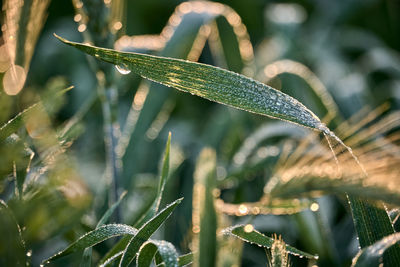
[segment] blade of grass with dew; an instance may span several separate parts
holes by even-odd
[[[171,90],[162,85],[155,83],[151,83],[148,87],[148,92],[139,114],[133,117],[138,116],[137,120],[133,129],[129,131],[125,134],[126,130],[124,130],[124,135],[131,135],[125,137],[130,139],[123,153],[122,158],[124,167],[123,170],[123,177],[125,186],[129,186],[129,183],[132,183],[132,177],[138,170],[141,165],[140,161],[143,157],[138,156],[143,149],[144,143],[143,138],[151,125],[159,113],[165,101],[170,94]],[[200,27],[210,19],[210,15],[191,12],[181,17],[181,23],[175,27],[170,26],[174,29],[173,35],[168,40],[160,54],[164,56],[169,56],[186,59],[188,56],[198,35]],[[132,113],[138,113],[138,111],[131,109],[128,119]],[[170,17],[179,16],[176,13]],[[165,38],[162,32],[161,37]]]
[[[120,266],[128,266],[134,259],[138,251],[142,244],[148,240],[151,236],[172,213],[176,207],[184,198],[180,198],[169,205],[161,211],[139,229],[136,235],[129,240],[129,242],[124,251],[120,261]]]
[[[154,240],[149,240],[143,244],[139,250],[136,263],[136,266],[141,267],[150,267],[153,259],[158,252],[160,263],[162,262],[165,267],[178,267],[178,254],[174,246],[170,242]]]
[[[394,228],[396,232],[400,232],[400,209],[397,208],[390,211],[389,212],[389,216],[390,218]]]
[[[192,224],[194,235],[192,243],[194,244],[193,250],[198,251],[195,257],[194,266],[215,266],[217,255],[217,241],[216,237],[217,225],[217,217],[214,202],[213,192],[215,187],[216,175],[216,152],[210,148],[204,148],[201,152],[198,159],[194,176],[193,201]]]
[[[378,206],[374,205],[368,201],[361,200],[351,195],[348,195],[348,199],[351,209],[354,223],[358,237],[361,249],[372,245],[379,240],[395,233],[393,225],[383,203],[379,203]],[[393,246],[385,253],[383,257],[385,265],[390,266],[396,266],[400,261],[400,246]]]
[[[292,74],[297,76],[302,79],[306,82],[308,86],[306,88],[310,90],[311,95],[306,100],[312,99],[316,106],[315,107],[316,114],[320,115],[320,116],[330,120],[340,119],[341,117],[338,106],[333,99],[331,95],[320,79],[309,69],[304,65],[299,62],[294,61],[286,59],[273,62],[268,65],[264,67],[264,72],[269,74],[271,69],[275,70],[270,77],[266,75],[266,82],[276,77],[281,74],[286,73]],[[300,92],[296,95],[302,94],[300,95],[303,96],[308,92]]]
[[[360,250],[353,260],[352,267],[369,267],[384,266],[382,265],[389,266],[395,266],[400,262],[393,262],[394,265],[390,265],[386,262],[382,262],[382,257],[389,251],[387,251],[390,247],[395,246],[399,247],[398,242],[400,242],[400,233],[395,233],[387,236],[371,245]]]
[[[100,227],[105,224],[116,209],[119,205],[123,199],[126,195],[127,191],[124,191],[120,196],[117,202],[112,205],[104,214],[98,222],[96,226],[96,229]],[[83,254],[82,259],[80,266],[83,267],[90,267],[91,265],[92,251],[92,247],[90,247],[85,249]]]
[[[129,53],[119,52],[114,50],[96,47],[79,43],[71,42],[56,35],[61,41],[101,60],[117,65],[121,65],[142,76],[148,79],[176,89],[202,97],[212,101],[254,113],[288,121],[323,132],[328,135],[334,135],[313,113],[297,100],[266,85],[245,76],[209,65],[169,58],[133,53]]]
[[[47,259],[42,262],[47,263],[56,259],[67,255],[79,250],[82,250],[88,247],[91,247],[107,239],[118,236],[123,235],[129,235],[133,236],[137,234],[138,231],[134,228],[130,226],[121,224],[109,224],[100,227],[94,230],[89,232],[82,236],[80,238],[65,249],[61,251]]]
[[[134,226],[138,228],[140,227],[157,213],[162,197],[163,192],[168,178],[169,170],[170,147],[171,141],[171,133],[169,133],[164,155],[159,184],[156,197],[153,203],[150,207],[142,217]],[[101,263],[104,263],[110,258],[114,255],[124,250],[129,241],[130,237],[124,237],[109,251],[108,251],[101,261]]]
[[[183,59],[197,60],[203,48],[208,35],[201,30],[217,17],[225,15],[224,11],[227,10],[234,12],[228,7],[219,3],[206,2],[202,1],[193,1],[183,3],[176,8],[177,11],[172,15],[169,21],[180,21],[179,25],[173,25],[167,24],[160,36],[163,39],[167,39],[165,46],[159,55]],[[126,131],[129,141],[126,148],[123,153],[123,160],[124,164],[123,175],[125,184],[131,183],[133,175],[141,165],[140,161],[143,157],[138,156],[144,145],[142,141],[145,134],[161,109],[166,99],[170,94],[171,91],[163,85],[151,83],[148,89],[148,93],[145,97],[145,101],[139,112],[132,109],[127,117],[138,117],[134,127],[133,132],[130,130]],[[198,9],[199,5],[207,8]],[[135,113],[141,113],[138,115],[128,116]],[[238,17],[237,13],[233,13]],[[172,35],[170,33],[173,28]]]
[[[0,251],[0,265],[5,266],[26,266],[28,262],[27,261],[25,242],[24,242],[21,229],[15,217],[13,212],[4,201],[0,199],[0,221],[1,225],[0,229],[0,233],[3,237],[8,239],[7,244],[2,244]]]
[[[169,172],[170,156],[171,132],[170,134],[169,132],[168,139],[166,144],[165,151],[163,161],[160,178],[156,197],[153,203],[143,216],[135,225],[135,227],[139,228],[146,222],[156,214],[159,208],[161,201],[163,193],[168,177]]]
[[[238,225],[230,227],[223,230],[223,234],[237,237],[243,240],[252,244],[256,244],[263,247],[271,248],[273,243],[274,243],[274,239],[266,236],[255,230],[252,225]],[[286,244],[286,251],[290,254],[301,257],[305,257],[311,259],[318,259],[318,255],[314,255],[304,252]]]

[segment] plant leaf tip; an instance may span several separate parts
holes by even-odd
[[[68,40],[60,36],[55,33],[52,34],[57,38],[57,39],[66,44],[71,44],[71,41]]]

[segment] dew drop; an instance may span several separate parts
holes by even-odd
[[[115,66],[119,73],[123,74],[121,75],[126,75],[130,73],[131,72],[125,64],[119,64],[121,65],[117,65]]]

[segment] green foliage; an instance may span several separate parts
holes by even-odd
[[[400,241],[400,233],[396,233],[387,236],[373,244],[360,250],[353,260],[352,266],[379,266],[383,261],[383,256],[387,249],[388,249],[392,246],[399,246],[395,245]]]
[[[127,53],[71,42],[56,35],[60,40],[69,45],[73,46],[94,57],[113,64],[120,68],[130,70],[150,80],[220,103],[251,112],[285,120],[300,124],[323,132],[329,134],[329,131],[311,111],[295,99],[273,88],[242,75],[208,65],[176,59],[159,57],[135,53]]]
[[[151,237],[151,236],[161,225],[171,214],[175,208],[183,199],[179,199],[174,202],[161,211],[155,216],[149,220],[139,229],[137,234],[133,236],[127,245],[122,255],[120,263],[121,266],[128,266],[135,257],[141,246],[145,241]]]
[[[0,43],[0,266],[11,266],[93,266],[266,266],[350,266],[397,266],[400,261],[400,247],[398,243],[400,192],[398,170],[400,163],[399,104],[400,50],[398,9],[395,4],[382,1],[349,1],[342,3],[323,1],[317,4],[300,1],[188,1],[177,5],[177,1],[75,0],[71,3],[43,0],[4,0],[2,12],[2,35]],[[57,39],[92,56],[88,57],[62,44],[52,35],[55,31]]]
[[[249,225],[238,225],[227,228],[223,230],[223,233],[227,235],[232,235],[252,244],[255,244],[266,248],[270,248],[274,245],[275,239],[266,236],[255,230],[252,225],[248,224]],[[286,244],[285,248],[288,253],[301,257],[305,257],[311,259],[318,259],[318,256],[307,253],[299,250]]]

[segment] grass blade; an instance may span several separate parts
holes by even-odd
[[[266,236],[255,230],[252,225],[236,225],[223,230],[223,233],[227,235],[232,235],[252,244],[256,244],[267,248],[271,248],[274,242],[274,239]],[[304,252],[286,244],[286,251],[291,254],[296,256],[309,258],[310,259],[318,259],[318,255],[314,255]]]
[[[87,233],[81,237],[64,250],[58,253],[43,261],[43,263],[49,263],[49,262],[72,253],[78,250],[83,250],[84,248],[91,247],[103,241],[112,237],[123,235],[134,235],[138,232],[136,229],[130,226],[121,224],[109,224],[100,227],[94,230]]]
[[[208,65],[176,59],[133,53],[128,53],[71,42],[56,35],[61,41],[99,59],[128,69],[148,79],[170,87],[186,92],[197,95],[206,99],[254,113],[274,118],[285,120],[318,130],[330,135],[332,134],[327,127],[309,110],[305,106],[295,99],[266,85],[239,74]]]
[[[197,246],[193,249],[198,251],[194,262],[194,266],[215,266],[217,255],[217,242],[216,238],[217,224],[217,217],[214,202],[213,190],[214,190],[216,178],[216,155],[215,151],[209,148],[205,148],[200,154],[196,167],[194,178],[195,182],[193,192],[193,213],[192,217],[193,223],[193,230],[195,233],[193,244]]]
[[[189,253],[178,257],[178,265],[181,266],[185,266],[192,263],[194,258],[194,253]]]
[[[120,266],[128,266],[132,262],[140,248],[142,244],[148,240],[151,236],[161,225],[170,215],[176,207],[182,200],[182,198],[175,201],[162,210],[162,211],[145,224],[139,229],[137,233],[129,242],[127,246],[124,251],[123,255],[120,262]]]
[[[127,192],[128,191],[124,191],[120,196],[117,202],[112,205],[104,214],[98,222],[96,226],[96,228],[98,228],[105,224],[108,220],[112,214],[116,209],[124,198],[126,196]]]
[[[158,53],[162,56],[165,56],[196,61],[199,57],[208,38],[211,49],[211,38],[209,29],[211,24],[213,24],[217,18],[226,19],[229,23],[226,27],[235,35],[234,39],[230,38],[224,43],[239,47],[240,56],[243,60],[244,66],[248,66],[242,70],[248,69],[252,58],[252,53],[251,44],[245,26],[241,23],[233,23],[234,20],[226,18],[240,18],[238,14],[229,7],[218,3],[203,1],[189,1],[181,4],[176,7],[175,11],[170,17],[169,22],[159,36],[155,37],[156,43],[163,44],[156,50],[163,49]],[[157,116],[161,111],[163,104],[170,95],[171,90],[162,85],[155,83],[150,83],[145,101],[139,110],[131,109],[129,113],[127,122],[135,120],[130,127],[124,128],[123,136],[129,139],[126,149],[124,149],[123,158],[124,167],[123,174],[125,186],[129,187],[128,184],[133,182],[132,176],[138,172],[141,165],[140,158],[140,153],[145,145],[142,139]],[[141,38],[148,39],[148,36],[133,36],[128,38],[134,43],[137,38]],[[126,51],[124,45],[116,44],[116,49]],[[217,37],[215,43],[223,40],[226,36]],[[181,21],[178,25],[171,23],[173,21]],[[229,52],[229,59],[232,55],[232,51]],[[234,69],[239,72],[242,68]],[[138,41],[137,44],[142,44],[142,41]],[[154,36],[149,38],[154,40]],[[131,120],[128,118],[136,118]]]
[[[394,245],[400,241],[400,233],[394,233],[394,234],[387,236],[370,246],[366,247],[359,252],[353,260],[352,267],[372,267],[384,265],[382,263],[382,257],[386,250]],[[396,266],[396,262],[395,265],[386,265],[389,266]]]
[[[114,212],[121,202],[126,195],[127,191],[124,191],[120,196],[120,197],[117,202],[112,205],[104,214],[99,221],[96,226],[96,229],[100,227],[105,224],[112,214]],[[91,265],[92,248],[90,247],[85,249],[83,255],[82,260],[80,266],[83,267],[90,267]]]
[[[169,170],[170,149],[171,139],[171,133],[169,133],[167,142],[164,155],[163,161],[160,178],[159,184],[156,197],[153,203],[143,216],[135,226],[139,228],[140,227],[157,213],[162,197],[163,192],[168,178]]]
[[[177,252],[175,248],[171,243],[164,241],[151,240],[144,243],[141,247],[138,254],[137,261],[137,267],[150,267],[152,260],[157,252],[158,253],[162,262],[165,267],[178,267],[178,256]]]
[[[372,246],[376,242],[386,236],[393,235],[395,232],[392,224],[383,204],[379,202],[378,206],[374,205],[368,201],[363,200],[350,196],[348,196],[349,203],[352,211],[353,219],[361,248]],[[384,256],[384,263],[388,266],[394,266],[400,262],[400,246],[394,246],[396,247],[389,248],[387,252]]]

